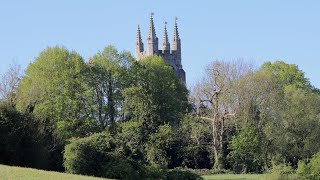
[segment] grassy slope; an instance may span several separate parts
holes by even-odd
[[[84,176],[75,175],[63,173],[54,172],[50,171],[46,171],[28,168],[14,167],[10,166],[0,165],[0,179],[3,180],[54,180],[101,180],[105,180],[107,179]]]
[[[219,174],[215,175],[209,175],[203,176],[205,180],[263,180],[265,179],[265,175],[255,174]]]
[[[49,171],[40,170],[28,168],[17,167],[2,165],[0,165],[0,179],[3,180],[44,180],[42,179],[49,180],[57,180],[55,179],[62,180],[107,180],[107,179],[92,177],[76,175],[55,172]],[[219,174],[215,175],[211,175],[203,176],[205,180],[264,180],[265,175],[249,174],[242,174],[238,175],[234,174]]]

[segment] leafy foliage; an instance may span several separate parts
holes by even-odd
[[[0,163],[3,164],[15,165],[26,166],[30,166],[33,162],[33,158],[36,154],[36,142],[35,135],[36,129],[34,129],[35,124],[30,117],[24,115],[16,111],[13,107],[9,105],[4,103],[0,103]]]
[[[297,180],[299,179],[295,176],[294,171],[292,167],[284,164],[281,164],[277,165],[273,165],[272,168],[269,169],[266,178],[268,180]]]
[[[315,180],[319,180],[320,178],[320,153],[316,153],[310,160],[310,162],[303,161],[299,161],[297,172],[297,173],[301,179]]]
[[[121,149],[115,139],[108,133],[99,133],[85,138],[77,139],[73,139],[70,144],[67,145],[65,149],[64,158],[65,159],[64,164],[67,172],[71,173],[88,175],[92,175],[102,177],[114,178],[121,179],[132,179],[142,177],[144,173],[145,173],[141,163],[139,165],[138,161],[134,161],[127,157],[125,150]]]
[[[311,89],[312,87],[309,81],[306,77],[305,79],[304,73],[300,70],[299,70],[297,65],[291,64],[286,64],[285,62],[281,61],[277,61],[273,63],[269,62],[264,63],[261,68],[264,71],[273,75],[278,82],[279,83],[283,86],[291,85],[297,88],[307,89]]]
[[[48,122],[52,127],[56,135],[59,139],[64,140],[73,136],[78,136],[86,133],[92,131],[90,121],[85,115],[83,111],[85,106],[86,88],[83,73],[85,66],[84,62],[81,56],[74,52],[70,52],[64,48],[60,47],[56,47],[52,48],[48,48],[40,53],[39,57],[36,58],[35,62],[31,63],[26,70],[23,78],[19,87],[18,94],[17,108],[21,111],[27,111],[31,112],[42,122]]]
[[[181,166],[190,168],[195,169],[200,169],[205,168],[210,169],[212,166],[212,155],[213,157],[211,145],[212,131],[210,126],[208,126],[206,121],[199,118],[195,117],[188,113],[181,122],[181,126],[175,135],[176,139],[175,146],[178,151],[174,153],[178,156],[174,166]]]
[[[232,149],[228,156],[229,160],[232,162],[233,170],[238,173],[256,172],[260,172],[262,169],[264,165],[263,146],[263,141],[261,136],[253,127],[249,126],[242,128],[242,130],[237,135],[233,137],[228,147]]]
[[[174,169],[175,170],[171,170],[166,174],[165,179],[168,180],[202,180],[203,178],[199,175],[193,173],[189,171],[182,170],[178,170]]]
[[[173,142],[173,132],[171,127],[167,124],[160,126],[156,132],[149,135],[147,145],[145,146],[146,150],[146,155],[149,162],[153,165],[157,165],[166,167],[168,164],[169,159],[167,155],[166,150],[169,149]]]
[[[98,53],[90,59],[88,66],[88,70],[86,76],[89,88],[92,94],[92,99],[88,99],[87,113],[91,115],[89,116],[94,119],[98,126],[102,130],[106,129],[109,126],[114,126],[116,121],[120,119],[120,112],[119,112],[122,108],[123,102],[124,100],[121,91],[129,85],[130,76],[128,72],[133,62],[133,59],[129,53],[125,52],[120,53],[112,46],[108,46],[102,51]]]
[[[123,112],[128,119],[137,120],[142,120],[147,132],[145,133],[154,132],[159,125],[163,125],[165,123],[170,123],[171,125],[178,124],[182,116],[188,109],[187,94],[186,88],[181,84],[179,82],[175,76],[173,71],[164,61],[161,57],[151,57],[138,61],[140,62],[133,65],[130,74],[131,74],[132,82],[131,86],[123,90],[123,94],[125,98],[125,108]]]
[[[319,121],[319,115],[320,111],[318,107],[320,106],[320,99],[319,95],[314,93],[288,86],[284,91],[283,107],[276,109],[276,115],[273,120],[268,123],[268,128],[265,129],[267,137],[271,140],[272,153],[277,154],[274,159],[280,161],[284,160],[288,163],[296,167],[299,159],[310,158],[313,154],[317,153],[320,147],[319,138],[319,130],[320,126]]]
[[[48,133],[43,133],[41,129],[42,125],[31,116],[30,114],[18,112],[12,105],[12,103],[0,102],[0,163],[9,165],[22,166],[32,167],[40,169],[57,170],[62,170],[62,160],[60,146],[56,144],[52,144],[53,139],[52,134]]]
[[[137,61],[127,52],[120,52],[110,45],[93,56],[86,63],[80,55],[63,47],[48,47],[28,66],[22,79],[17,69],[10,69],[0,83],[0,163],[35,167],[60,171],[64,155],[64,166],[68,172],[122,179],[199,179],[200,177],[175,168],[179,166],[196,169],[201,168],[215,169],[215,173],[233,170],[238,173],[261,172],[267,167],[272,166],[271,162],[288,164],[295,169],[300,159],[298,172],[304,177],[311,178],[311,172],[318,170],[316,156],[309,162],[308,160],[320,149],[319,132],[320,96],[319,91],[313,87],[298,66],[280,61],[264,63],[260,69],[255,69],[251,64],[240,61],[229,62],[215,61],[208,66],[204,78],[200,80],[192,90],[188,102],[188,92],[185,86],[179,82],[170,66],[168,66],[162,57],[154,56]],[[293,178],[291,168],[284,166],[273,166],[273,174],[275,178]],[[209,169],[202,172],[214,172]]]

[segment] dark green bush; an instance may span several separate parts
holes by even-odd
[[[138,161],[133,161],[128,155],[128,150],[122,147],[117,146],[116,140],[108,133],[99,133],[88,137],[77,139],[72,139],[70,144],[65,147],[64,158],[64,166],[67,172],[76,174],[80,174],[103,177],[119,179],[140,179],[146,176],[145,167],[144,169],[143,164]]]
[[[54,144],[54,149],[50,137],[51,133],[43,132],[40,133],[40,126],[44,129],[45,125],[41,124],[34,119],[30,114],[18,112],[13,106],[9,104],[4,102],[0,102],[0,164],[3,164],[15,166],[30,167],[40,169],[45,169],[59,171],[63,170],[62,163],[62,158],[60,149],[58,144]]]
[[[263,147],[262,140],[262,139],[257,131],[253,127],[249,126],[247,126],[242,129],[237,135],[233,137],[228,147],[232,150],[228,156],[229,161],[232,165],[233,170],[237,173],[260,172],[261,172],[262,169],[264,165],[264,159],[262,147]]]
[[[202,180],[203,178],[201,176],[191,172],[192,171],[182,170],[175,169],[173,170],[169,170],[165,176],[165,180]]]
[[[174,136],[173,131],[170,125],[169,124],[165,124],[158,127],[157,131],[149,135],[148,140],[148,141],[145,146],[146,156],[149,163],[153,165],[157,165],[165,167],[167,167],[168,164],[170,160],[167,154],[167,149],[169,149],[174,140]]]

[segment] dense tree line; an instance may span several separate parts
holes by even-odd
[[[267,62],[258,68],[244,61],[214,61],[206,67],[204,77],[189,91],[176,78],[174,73],[161,57],[156,56],[137,61],[127,52],[118,52],[113,46],[109,46],[86,61],[78,54],[63,47],[46,48],[27,68],[23,76],[18,66],[13,66],[2,77],[0,85],[1,100],[0,105],[0,163],[83,174],[122,179],[166,179],[179,178],[201,179],[190,172],[174,169],[180,167],[194,169],[212,169],[219,170],[228,169],[238,173],[256,172],[261,173],[278,164],[284,164],[300,169],[300,175],[309,176],[305,172],[310,171],[309,159],[316,158],[320,147],[320,94],[318,89],[314,88],[296,65],[283,63],[283,61]]]

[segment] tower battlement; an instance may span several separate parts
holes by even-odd
[[[151,14],[150,19],[149,31],[147,39],[146,51],[144,51],[144,45],[142,41],[140,29],[139,24],[138,26],[136,44],[136,56],[138,60],[142,59],[149,56],[159,56],[163,57],[167,64],[172,67],[177,77],[180,81],[181,83],[186,84],[185,72],[183,69],[181,62],[181,41],[179,36],[177,23],[177,19],[175,19],[174,30],[172,45],[172,50],[170,50],[170,44],[168,38],[167,29],[166,25],[168,24],[165,21],[164,30],[164,31],[162,43],[162,50],[159,50],[158,45],[158,38],[157,38],[155,29],[153,21],[153,17]]]

